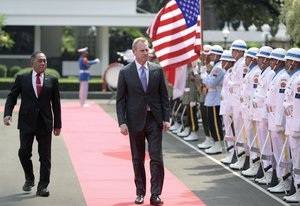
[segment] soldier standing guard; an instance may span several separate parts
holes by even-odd
[[[200,74],[195,74],[197,78],[196,79],[198,86],[198,91],[200,95],[199,99],[200,107],[200,111],[202,122],[203,129],[205,134],[205,141],[196,146],[200,149],[205,149],[210,148],[213,144],[214,141],[210,134],[209,127],[207,111],[207,107],[204,104],[207,91],[206,85],[204,84],[203,83],[199,75]],[[202,56],[203,54],[202,62],[203,60],[201,67],[205,67],[208,73],[210,73],[212,66],[210,58],[211,45],[207,44],[203,46],[203,51]]]
[[[88,81],[91,79],[89,70],[90,66],[90,65],[95,64],[100,62],[101,61],[97,58],[94,60],[89,61],[87,57],[88,51],[88,47],[85,47],[77,50],[80,54],[80,58],[78,59],[79,67],[79,76],[80,86],[79,93],[80,105],[84,107],[90,106],[86,103],[86,102],[88,94]]]
[[[285,133],[285,119],[283,103],[284,101],[284,95],[285,89],[289,76],[285,68],[285,59],[286,51],[281,48],[275,48],[272,52],[270,56],[270,65],[275,72],[268,90],[266,97],[266,105],[268,113],[268,126],[271,131],[272,148],[276,163],[276,169],[274,166],[273,170],[277,169],[276,170],[276,174],[278,178],[279,182],[275,187],[271,182],[270,188],[268,186],[268,190],[273,193],[279,193],[289,191],[291,183],[290,177],[290,170],[289,166],[290,160],[290,156],[289,145]]]
[[[246,162],[247,164],[249,163],[250,167],[246,169],[246,166],[242,172],[242,175],[247,176],[255,176],[259,168],[259,157],[257,157],[257,153],[252,151],[252,147],[259,148],[258,142],[255,124],[253,121],[253,108],[252,99],[256,89],[259,75],[261,71],[257,64],[257,58],[256,56],[260,49],[253,47],[248,49],[245,55],[245,65],[247,66],[248,70],[243,80],[241,95],[240,102],[241,100],[241,112],[245,128],[246,137],[246,141],[244,142],[246,150],[246,155],[249,155],[250,159],[249,162]]]
[[[197,102],[199,102],[199,94],[197,90],[197,85],[196,80],[195,73],[197,73],[197,62],[195,61],[188,65],[188,75],[189,95],[189,105],[187,106],[188,122],[189,127],[191,132],[189,133],[191,134],[186,137],[184,137],[184,140],[189,141],[193,141],[198,140],[198,137],[197,132],[199,128],[198,122],[197,111]]]
[[[213,146],[204,150],[208,154],[216,154],[222,152],[222,147],[221,142],[223,140],[222,118],[219,114],[220,106],[220,98],[223,81],[223,79],[225,72],[221,66],[220,58],[223,52],[223,48],[218,45],[214,45],[211,49],[211,60],[215,63],[209,75],[207,74],[206,70],[202,69],[201,71],[201,78],[206,86],[208,90],[205,100],[205,106],[207,106],[208,112],[208,120],[209,124],[210,132],[214,140]]]
[[[244,75],[246,74],[248,70],[245,66],[244,58],[244,54],[247,49],[247,46],[244,40],[235,40],[231,46],[232,56],[236,61],[232,69],[232,76],[229,82],[229,89],[232,95],[230,103],[232,105],[233,113],[232,113],[234,125],[235,135],[235,145],[240,142],[241,144],[243,141],[243,123],[240,108],[240,90],[242,86],[243,80]],[[245,152],[243,147],[235,147],[236,153],[238,158],[237,162],[230,164],[230,168],[235,169],[240,169],[243,167],[245,160]]]
[[[268,129],[268,121],[267,112],[265,104],[265,99],[268,88],[273,77],[275,73],[271,68],[269,62],[269,57],[273,49],[268,46],[261,47],[259,52],[256,56],[258,57],[258,65],[261,69],[261,73],[259,76],[256,90],[255,91],[252,102],[253,102],[253,119],[256,123],[257,135],[259,143],[259,151],[261,158],[261,172],[256,174],[256,178],[255,181],[260,184],[268,184],[271,182],[272,172],[272,159],[273,155],[271,145],[270,137],[270,133]]]
[[[225,164],[229,164],[232,162],[234,154],[234,132],[232,116],[232,107],[229,103],[231,98],[231,94],[229,90],[229,86],[228,83],[231,77],[232,70],[235,60],[232,56],[232,52],[228,50],[224,50],[220,60],[222,61],[222,67],[226,72],[224,76],[222,88],[221,92],[220,111],[220,115],[222,115],[223,122],[225,130],[224,140],[227,147],[228,155],[224,158],[220,160],[221,162]]]
[[[293,166],[293,173],[294,185],[291,185],[291,190],[289,195],[283,197],[289,203],[300,203],[300,107],[299,109],[300,101],[300,48],[293,48],[288,51],[285,57],[286,61],[286,69],[291,70],[291,76],[287,83],[285,93],[284,104],[286,119],[286,130],[285,132],[289,139],[290,146]],[[295,187],[297,189],[292,192]]]

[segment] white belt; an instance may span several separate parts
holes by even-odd
[[[213,91],[221,90],[223,88],[221,87],[217,87],[213,88],[208,88],[209,93],[210,92]]]
[[[89,70],[81,70],[78,72],[83,73],[90,73]]]
[[[185,87],[184,92],[190,92],[190,88],[186,88]]]

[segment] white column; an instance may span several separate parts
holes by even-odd
[[[41,51],[41,27],[39,26],[35,26],[34,29],[34,51]]]
[[[104,70],[108,67],[109,63],[109,27],[105,26],[101,26],[103,27],[98,27],[97,44],[96,51],[99,56],[100,61],[101,71],[102,76],[103,76]]]

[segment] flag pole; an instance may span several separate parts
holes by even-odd
[[[204,45],[203,46],[204,40],[203,42],[204,37],[203,30],[203,21],[204,23],[203,19],[204,21],[203,16],[203,10],[204,12],[203,5],[203,0],[200,0],[200,10],[201,26],[201,51],[200,56],[201,54],[201,60],[203,64],[204,62],[204,56],[202,55],[203,51],[203,47]]]

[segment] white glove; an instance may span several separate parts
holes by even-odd
[[[97,58],[94,60],[98,63],[101,61],[99,60],[101,59]]]
[[[196,106],[196,102],[195,101],[191,101],[190,104],[191,108],[192,107]]]
[[[202,73],[206,73],[207,71],[207,67],[205,66],[201,66],[200,71],[201,75]]]
[[[193,70],[193,73],[195,76],[198,75],[198,66],[194,66],[196,67],[193,67],[192,72]]]

